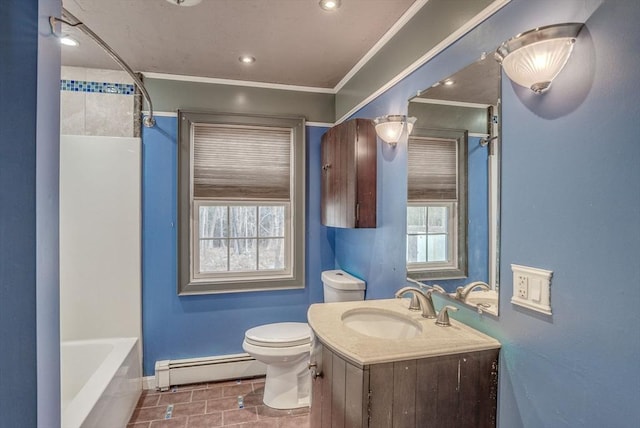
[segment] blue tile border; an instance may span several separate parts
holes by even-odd
[[[63,91],[100,93],[127,95],[135,95],[135,86],[131,84],[100,82],[87,81],[71,80],[62,79],[60,82],[60,90]]]

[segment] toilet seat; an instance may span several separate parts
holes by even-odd
[[[250,329],[245,332],[245,341],[251,345],[264,347],[277,348],[292,347],[309,344],[311,340],[311,331],[308,323],[288,322],[276,323],[258,326]]]

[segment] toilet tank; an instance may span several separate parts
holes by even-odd
[[[366,286],[364,281],[349,274],[341,270],[331,270],[329,271],[323,271],[321,276],[322,278],[324,293],[324,302],[328,303],[333,302],[353,301],[364,300],[364,293]]]

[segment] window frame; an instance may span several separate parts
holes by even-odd
[[[407,262],[407,268],[408,272],[415,271],[436,271],[446,269],[457,269],[459,261],[457,254],[458,254],[457,225],[458,221],[457,216],[457,201],[449,200],[432,200],[434,201],[412,202],[408,202],[408,207],[423,208],[444,207],[448,209],[447,224],[447,261]],[[424,214],[427,216],[426,233],[409,233],[407,230],[407,237],[412,236],[425,236],[427,240],[430,234],[428,231],[428,214]]]
[[[210,294],[261,291],[304,288],[305,252],[305,120],[301,117],[282,117],[184,111],[178,110],[178,280],[177,289],[178,295]],[[193,198],[193,127],[199,124],[231,125],[245,127],[263,127],[286,128],[291,130],[292,142],[290,200],[264,199],[224,198]],[[228,274],[206,275],[197,275],[194,268],[195,258],[199,253],[193,249],[200,241],[197,226],[198,207],[208,202],[218,205],[222,202],[235,206],[250,205],[289,204],[290,218],[287,226],[290,236],[287,250],[290,264],[284,271],[273,271],[271,275],[261,272],[240,274],[233,272]]]
[[[409,139],[414,137],[423,138],[443,139],[455,141],[457,157],[456,171],[457,183],[456,189],[457,193],[457,201],[445,200],[438,200],[407,201],[407,206],[436,206],[451,202],[455,202],[456,209],[454,214],[450,212],[449,219],[457,218],[457,225],[453,228],[455,232],[448,242],[448,247],[454,249],[454,254],[450,263],[437,265],[436,263],[408,263],[406,250],[405,257],[407,277],[417,280],[459,279],[468,277],[468,236],[467,232],[468,222],[467,184],[468,180],[468,134],[467,130],[442,129],[415,128]],[[409,236],[407,223],[405,225],[405,246]]]

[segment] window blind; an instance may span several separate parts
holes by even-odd
[[[284,128],[202,124],[194,123],[193,128],[193,194],[195,198],[252,199],[270,199],[289,200],[291,191],[292,130]]]
[[[445,139],[421,137],[410,137],[408,148],[408,201],[440,200],[457,200],[457,141],[453,139]]]

